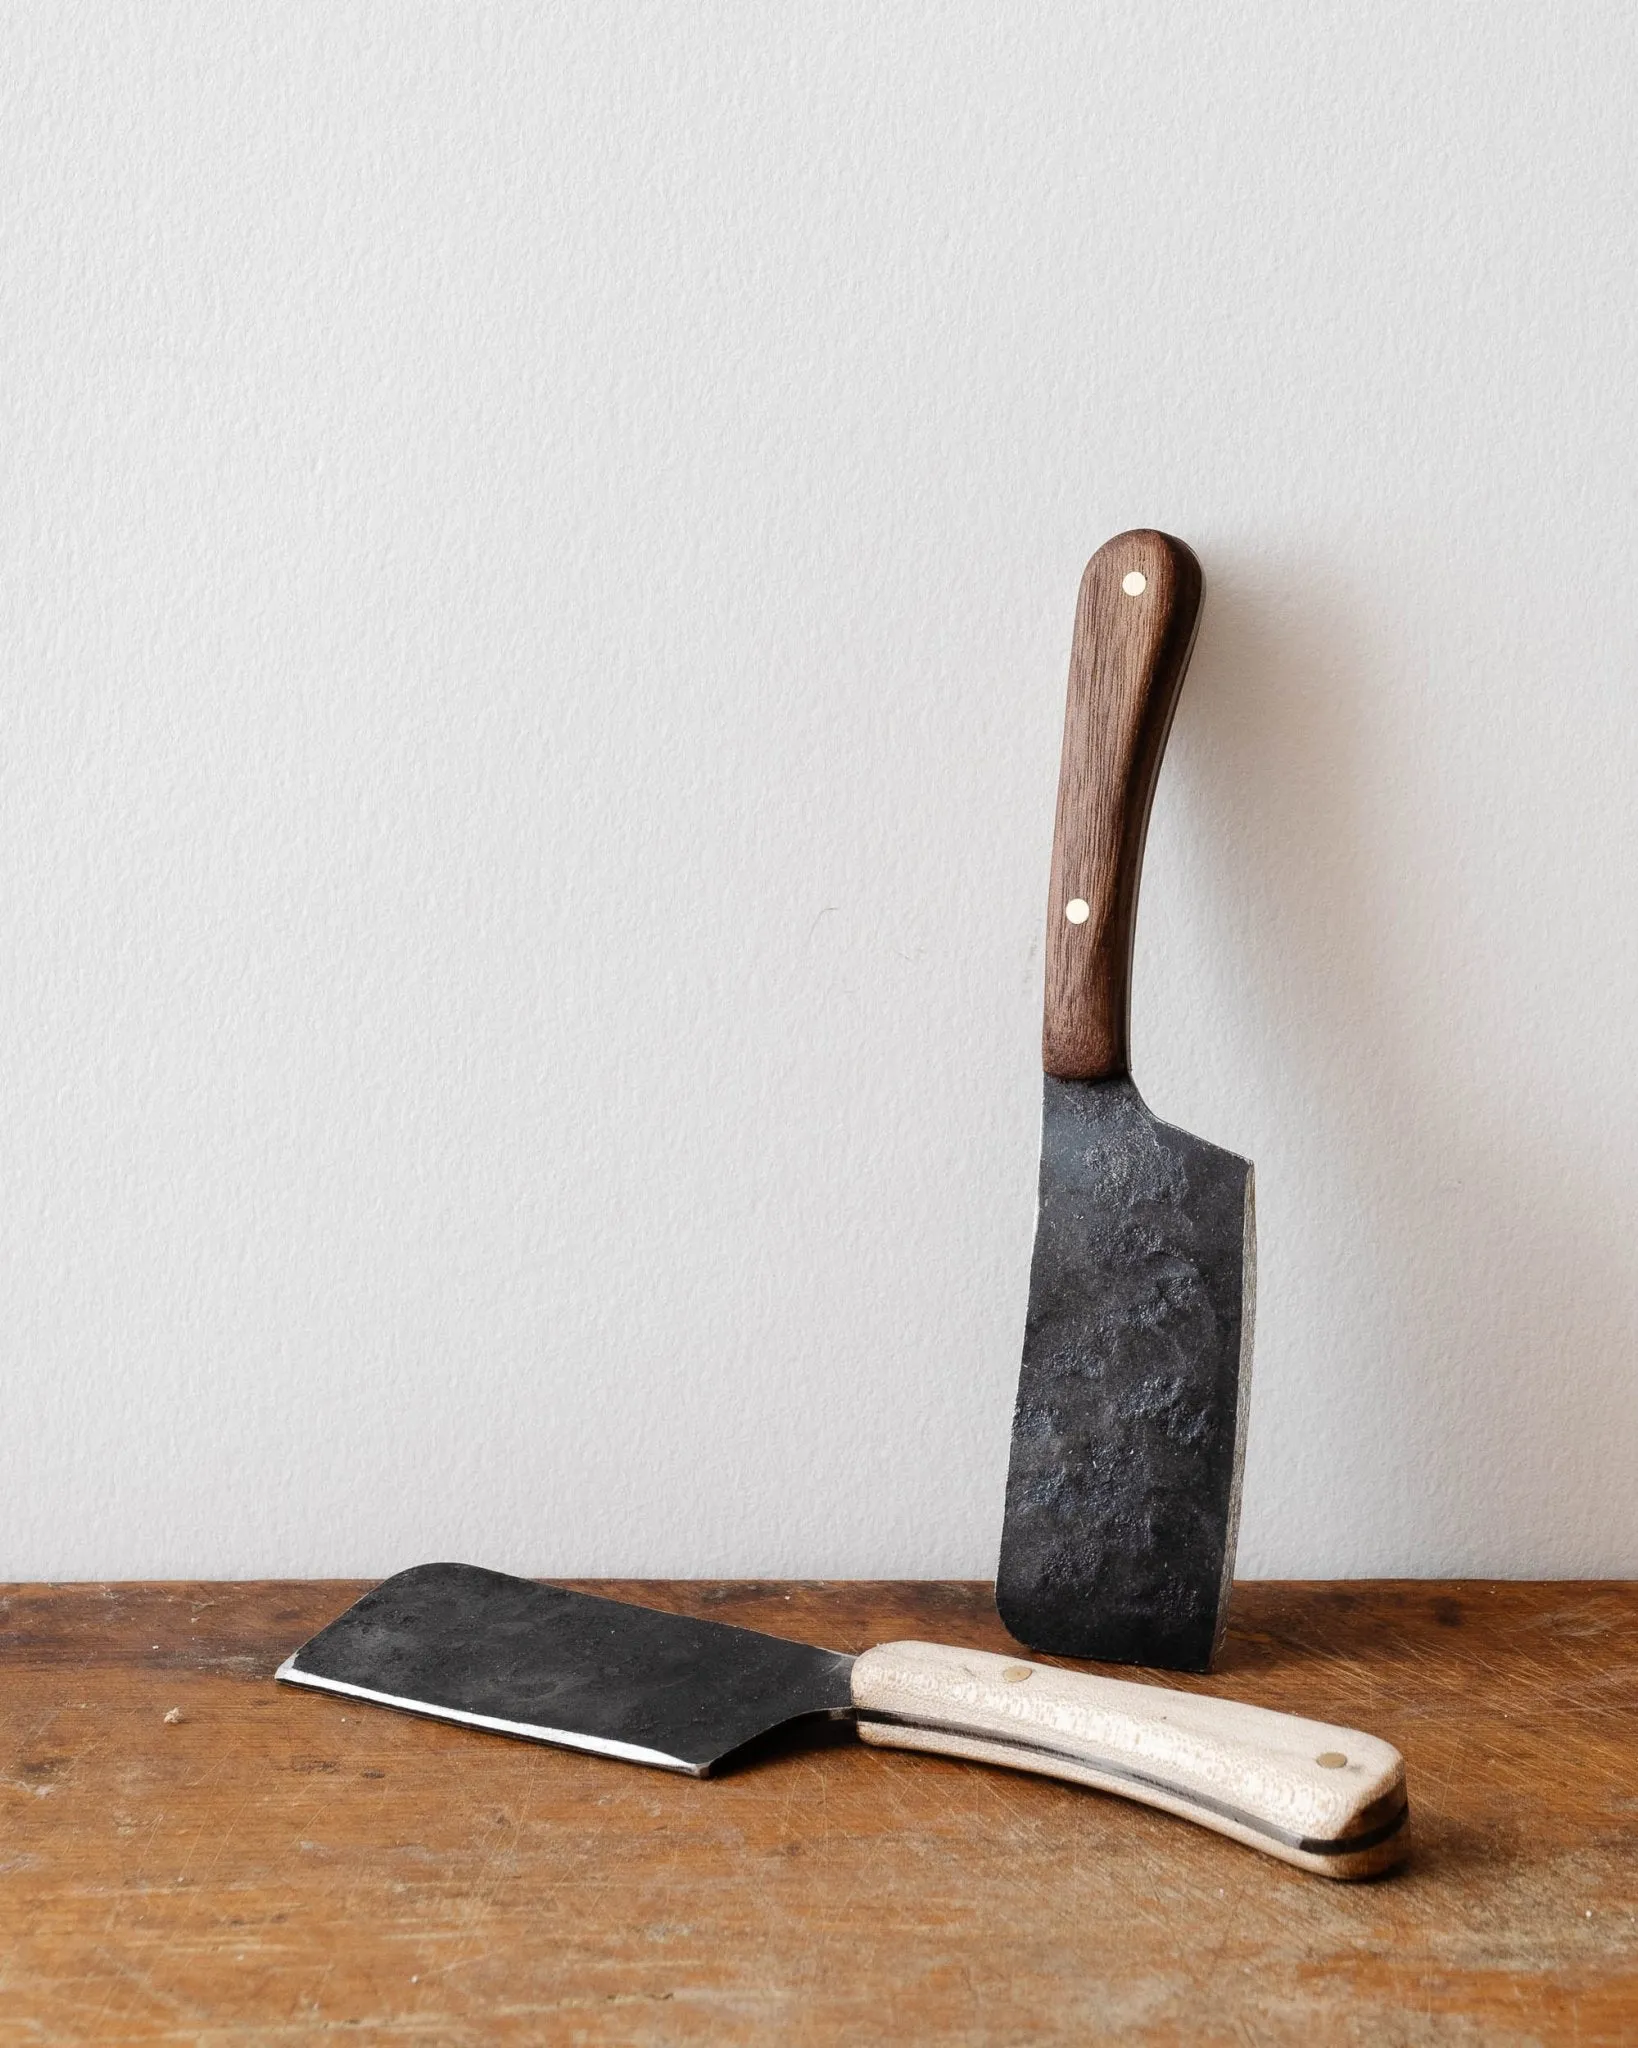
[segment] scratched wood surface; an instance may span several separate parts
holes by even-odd
[[[1638,1585],[1242,1585],[1220,1671],[1185,1684],[1374,1730],[1406,1754],[1417,1844],[1402,1874],[1356,1887],[1325,1884],[1160,1814],[1051,1781],[849,1744],[774,1753],[729,1778],[703,1783],[486,1736],[273,1685],[276,1661],[362,1589],[344,1583],[122,1585],[0,1591],[0,2043],[285,2044],[336,2036],[377,2043],[723,2044],[1076,2042],[1593,2044],[1638,2042]],[[904,1634],[1005,1649],[986,1586],[963,1584],[622,1584],[595,1589],[851,1649]]]

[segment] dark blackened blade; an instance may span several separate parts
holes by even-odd
[[[1001,1618],[1022,1642],[1049,1653],[1186,1670],[1207,1669],[1222,1628],[1233,1564],[1250,1371],[1254,1280],[1253,1172],[1249,1162],[1155,1119],[1128,1078],[1082,1082],[1046,1078],[1038,1217],[997,1590]]]
[[[642,1608],[462,1564],[440,1563],[411,1568],[385,1581],[297,1651],[278,1671],[279,1679],[441,1719],[700,1776],[756,1737],[806,1717],[851,1718],[850,1656],[719,1623]]]

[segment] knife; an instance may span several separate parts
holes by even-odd
[[[1249,1162],[1160,1121],[1146,1106],[1129,1073],[1128,1008],[1138,887],[1151,800],[1194,635],[1203,581],[1196,558],[1182,542],[1150,529],[1116,536],[1091,559],[1081,585],[1070,668],[1049,895],[1043,1059],[1045,1078],[1037,1221],[997,1579],[997,1608],[1018,1640],[1046,1653],[1189,1670],[1207,1670],[1224,1626],[1234,1556],[1250,1374],[1255,1283],[1253,1170]]]
[[[465,1725],[704,1778],[756,1739],[793,1723],[852,1720],[862,1741],[1027,1770],[1134,1799],[1213,1829],[1307,1871],[1345,1880],[1369,1876],[1394,1864],[1405,1849],[1407,1812],[1402,1757],[1373,1736],[1236,1702],[1045,1666],[977,1650],[911,1641],[881,1644],[856,1657],[710,1621],[651,1610],[454,1562],[403,1570],[366,1595],[279,1666],[279,1680]]]

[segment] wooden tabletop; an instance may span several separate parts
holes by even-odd
[[[1400,1874],[1362,1885],[1330,1885],[1154,1811],[1043,1779],[847,1743],[784,1752],[703,1783],[437,1724],[273,1684],[274,1665],[363,1588],[336,1582],[15,1587],[0,1599],[0,2044],[307,2043],[324,2034],[378,2043],[722,2044],[1079,2042],[1628,2043],[1638,2040],[1638,1585],[1242,1584],[1219,1670],[1183,1684],[1366,1728],[1406,1755],[1416,1846]],[[618,1583],[589,1588],[847,1649],[902,1636],[1011,1648],[979,1583]]]

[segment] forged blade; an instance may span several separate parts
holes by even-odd
[[[440,1563],[411,1568],[385,1581],[294,1653],[276,1673],[282,1680],[468,1725],[703,1777],[750,1740],[804,1717],[851,1718],[852,1657],[739,1628],[647,1609],[462,1564]]]
[[[1232,1575],[1250,1374],[1255,1282],[1253,1172],[1249,1162],[1155,1119],[1128,1078],[1082,1083],[1046,1078],[1039,1206],[997,1589],[1001,1617],[1020,1641],[1050,1654],[1204,1671],[1221,1636]]]

